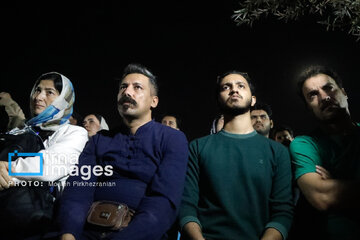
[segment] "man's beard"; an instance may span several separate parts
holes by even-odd
[[[266,136],[268,135],[271,129],[270,125],[267,127],[263,126],[265,127],[261,129],[255,129],[257,132],[258,133],[261,135]]]
[[[250,99],[244,104],[246,105],[242,107],[240,106],[235,106],[231,107],[227,105],[226,104],[226,103],[219,102],[219,106],[221,113],[225,114],[226,115],[234,116],[241,115],[249,111],[250,111],[251,105],[251,99]]]
[[[318,121],[322,123],[323,124],[335,124],[342,121],[343,120],[347,118],[349,114],[345,108],[338,108],[340,109],[335,109],[332,113],[328,113],[326,116],[325,113],[322,119],[319,118],[314,114]]]

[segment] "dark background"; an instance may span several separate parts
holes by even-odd
[[[212,121],[217,113],[213,92],[216,76],[230,69],[237,69],[249,73],[257,87],[257,98],[270,104],[273,109],[275,123],[284,123],[290,125],[297,135],[311,130],[315,125],[295,91],[295,77],[298,71],[310,64],[325,64],[334,68],[344,80],[344,86],[349,96],[350,110],[355,120],[359,120],[360,112],[358,106],[360,102],[358,76],[360,76],[360,42],[356,42],[356,38],[340,30],[327,32],[324,27],[316,23],[317,17],[307,17],[295,22],[286,23],[270,17],[256,22],[252,27],[236,25],[230,17],[237,8],[237,1],[225,1],[205,4],[183,1],[169,1],[165,3],[144,3],[137,1],[118,1],[122,4],[107,4],[85,5],[81,7],[54,3],[38,5],[31,3],[3,7],[0,11],[1,51],[0,91],[7,91],[20,104],[28,118],[29,95],[32,85],[40,74],[51,71],[57,71],[68,77],[73,83],[76,95],[75,110],[84,116],[90,113],[98,113],[103,115],[111,127],[115,126],[119,120],[116,104],[118,84],[115,78],[120,76],[123,69],[129,62],[139,62],[150,68],[158,77],[160,85],[160,103],[154,114],[156,118],[166,112],[175,112],[181,117],[184,131],[190,140],[208,134]]]

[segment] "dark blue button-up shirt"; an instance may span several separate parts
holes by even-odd
[[[79,238],[86,222],[87,213],[93,201],[108,200],[124,203],[137,212],[127,228],[109,235],[111,239],[149,239],[153,240],[160,239],[170,227],[176,216],[182,195],[188,156],[188,144],[185,136],[182,132],[160,124],[154,121],[150,121],[138,129],[134,136],[126,132],[113,133],[104,131],[90,138],[79,159],[79,174],[68,178],[64,193],[61,198],[58,219],[61,229],[61,233],[70,233]],[[88,170],[90,165],[92,170],[95,165],[106,166],[112,166],[113,174],[107,177],[105,173],[98,176],[86,174],[82,174],[81,170],[84,165]],[[100,182],[103,186],[92,186],[88,183]]]

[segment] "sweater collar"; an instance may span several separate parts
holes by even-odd
[[[252,137],[258,134],[257,133],[255,130],[247,134],[236,134],[230,133],[226,131],[223,129],[218,133],[221,135],[228,137],[240,139],[244,139]]]

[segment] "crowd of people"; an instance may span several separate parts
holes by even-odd
[[[25,174],[39,169],[39,158],[34,156],[22,156],[10,162],[6,159],[0,159],[0,194],[13,194],[17,184],[35,181],[46,183],[53,197],[54,207],[51,223],[40,231],[14,232],[12,228],[1,230],[0,239],[59,239],[63,240],[86,239],[151,239],[197,239],[224,240],[247,239],[277,240],[286,239],[357,239],[360,234],[359,199],[360,157],[360,125],[350,117],[348,98],[341,79],[334,71],[324,66],[311,66],[301,72],[298,78],[298,94],[319,124],[315,131],[303,136],[295,136],[291,127],[273,121],[273,113],[270,105],[256,98],[255,84],[247,73],[233,70],[220,74],[215,82],[219,114],[212,123],[209,135],[195,139],[189,143],[182,130],[181,117],[174,113],[164,113],[157,122],[151,114],[159,102],[157,77],[142,64],[129,64],[124,70],[120,79],[117,100],[118,112],[122,120],[118,127],[109,128],[104,117],[97,113],[90,113],[83,117],[72,109],[75,99],[74,87],[68,78],[57,72],[44,73],[36,80],[30,95],[30,108],[31,116],[28,120],[21,109],[8,93],[0,93],[2,117],[1,131],[11,135],[32,132],[39,136],[43,144],[41,163],[42,174],[37,176]],[[13,173],[25,173],[14,177]]]

